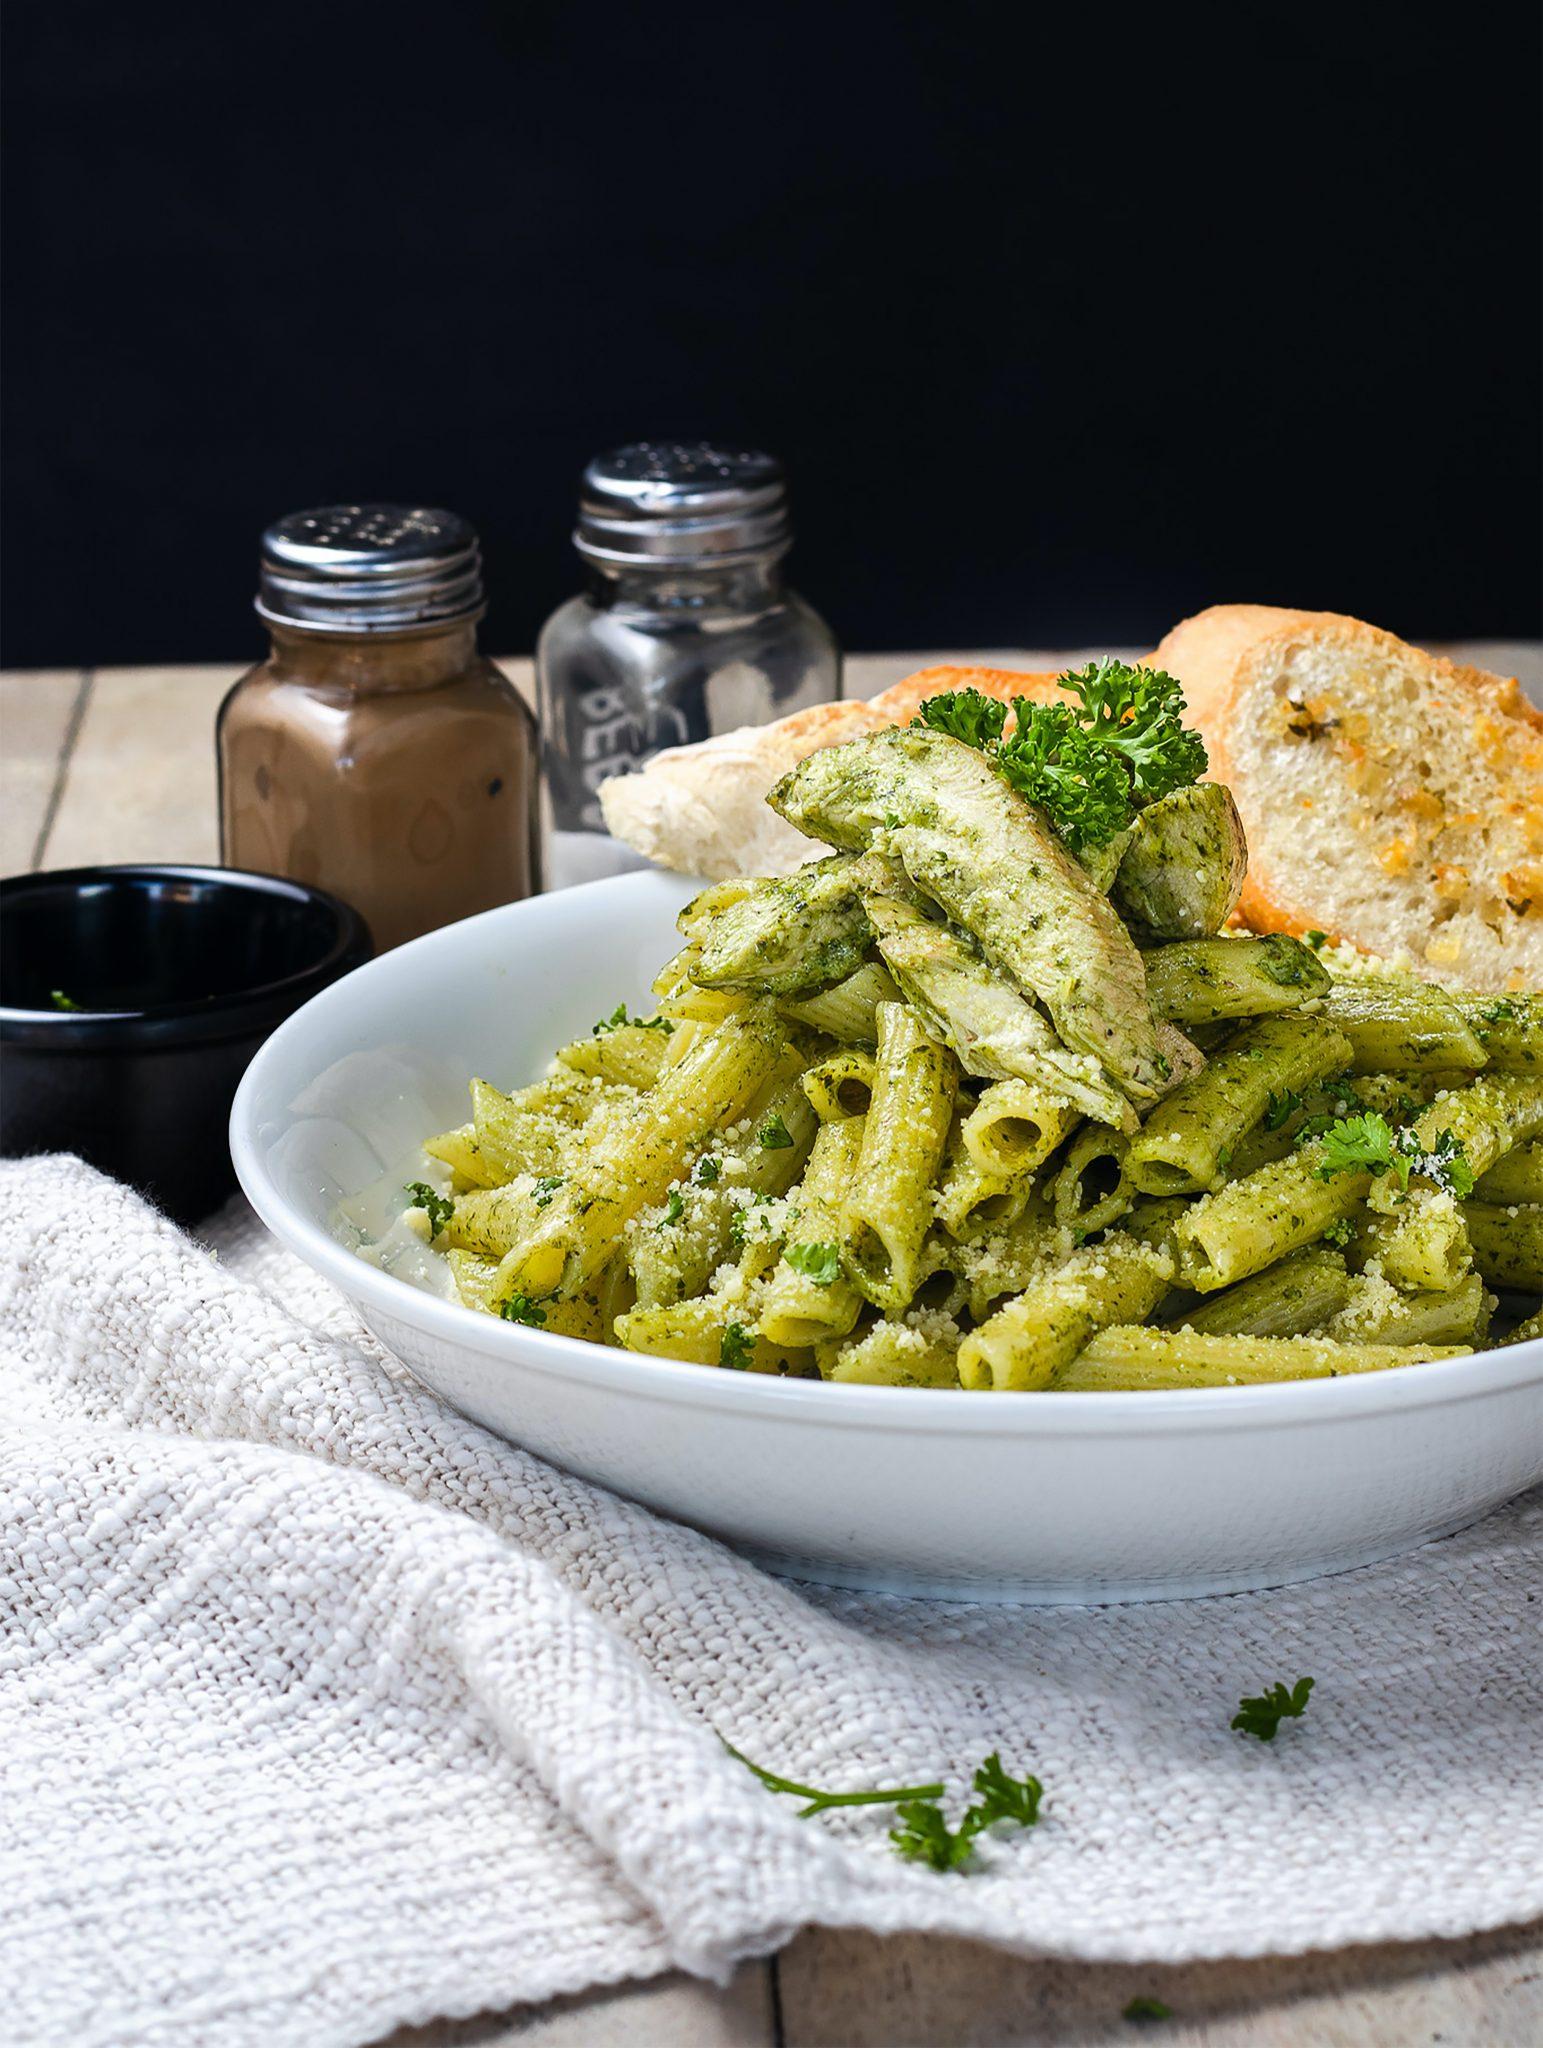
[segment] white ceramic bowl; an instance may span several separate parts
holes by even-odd
[[[275,1033],[251,1064],[233,1106],[232,1151],[244,1191],[275,1234],[350,1297],[373,1332],[429,1386],[475,1420],[573,1471],[721,1536],[784,1572],[830,1582],[916,1593],[1051,1602],[1173,1597],[1277,1584],[1373,1560],[1463,1525],[1543,1477],[1543,1343],[1372,1375],[1277,1386],[1160,1393],[1019,1396],[778,1381],[618,1351],[481,1316],[368,1265],[336,1238],[338,1202],[386,1176],[411,1177],[417,1144],[431,1131],[464,1120],[472,1073],[511,1087],[536,1076],[554,1048],[626,999],[635,1009],[676,941],[674,918],[692,885],[645,872],[485,913],[393,951],[318,995]]]

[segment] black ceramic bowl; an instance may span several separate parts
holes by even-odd
[[[0,1153],[70,1150],[142,1190],[180,1222],[207,1215],[235,1186],[226,1132],[233,1093],[249,1059],[269,1033],[312,995],[370,958],[373,948],[363,918],[336,898],[277,877],[194,866],[116,866],[46,872],[0,880]]]

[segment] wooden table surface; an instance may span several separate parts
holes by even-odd
[[[1429,2041],[1450,2048],[1536,2048],[1543,2040],[1543,1924],[1456,1941],[1380,1946],[1305,1958],[1182,1966],[1095,1966],[1021,1960],[963,1941],[807,1929],[774,1959],[744,1965],[726,1992],[677,1975],[490,2017],[396,2032],[387,2048],[485,2048],[518,2041],[542,2048],[1040,2048],[1040,2044],[1112,2044],[1149,2036],[1175,2048],[1406,2048]],[[195,667],[40,671],[0,675],[0,872],[131,860],[209,862],[218,859],[212,734],[214,713],[240,664]],[[870,695],[928,660],[974,658],[1022,668],[1058,666],[1059,656],[1019,652],[980,657],[883,655],[848,660],[848,694]],[[1521,678],[1543,703],[1543,644],[1485,642],[1448,652]],[[1121,2018],[1136,1995],[1161,1998],[1174,2018],[1146,2029]],[[529,661],[502,664],[527,689]]]

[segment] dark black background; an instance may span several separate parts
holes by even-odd
[[[258,529],[280,511],[347,496],[445,502],[481,528],[494,599],[487,644],[519,650],[577,580],[567,541],[578,469],[595,448],[647,434],[722,434],[782,452],[794,473],[798,583],[855,648],[1145,640],[1205,602],[1246,598],[1346,608],[1417,637],[1539,631],[1538,23],[1535,10],[1221,8],[1214,12],[947,5],[510,6],[9,0],[5,8],[5,661],[20,664],[231,658],[259,647],[250,607]]]

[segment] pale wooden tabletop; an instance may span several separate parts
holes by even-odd
[[[517,2041],[547,2048],[1032,2048],[1129,2042],[1145,2032],[1174,2048],[1403,2048],[1426,2041],[1452,2048],[1535,2048],[1543,2039],[1543,1924],[1458,1941],[1381,1946],[1306,1958],[1181,1966],[1096,1966],[1019,1960],[963,1941],[807,1929],[774,1959],[745,1964],[724,1993],[678,1975],[493,2016],[396,2032],[384,2048],[489,2048]],[[0,872],[130,860],[209,862],[217,859],[212,734],[214,711],[240,664],[191,667],[14,672],[0,676]],[[976,656],[873,656],[848,659],[847,693],[867,696],[932,659],[986,659],[1001,666],[1051,667],[1059,657],[1023,652]],[[1482,642],[1448,652],[1522,679],[1543,702],[1543,644]],[[1121,2018],[1126,2004],[1140,1994],[1164,2001],[1174,2017],[1145,2029]],[[527,689],[529,662],[502,664]]]

